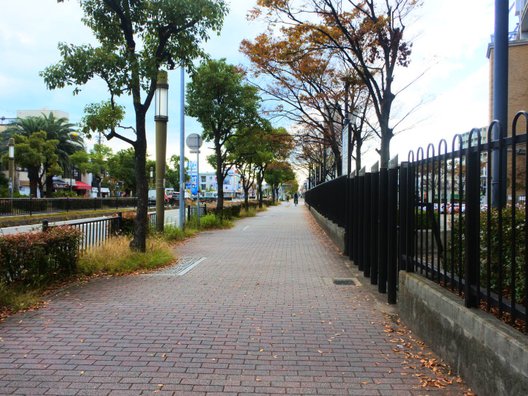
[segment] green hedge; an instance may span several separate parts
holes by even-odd
[[[424,210],[418,210],[415,214],[415,223],[414,223],[417,229],[432,229],[433,227],[431,216],[426,214],[428,213]],[[438,227],[440,219],[439,215],[437,212],[433,212],[433,216]]]
[[[499,242],[499,232],[498,228],[499,220],[497,209],[491,209],[491,216],[489,237],[490,241],[489,251],[487,242],[488,238],[488,218],[486,210],[480,213],[480,282],[482,287],[490,286],[491,290],[496,293],[502,292],[504,296],[510,297],[514,291],[517,302],[522,302],[526,292],[527,280],[525,276],[524,263],[526,253],[525,246],[525,238],[526,222],[524,208],[516,209],[514,225],[512,222],[512,207],[508,206],[502,210],[502,243]],[[456,216],[452,226],[453,232],[450,244],[448,246],[448,257],[453,247],[455,259],[461,254],[462,261],[456,270],[457,275],[464,277],[465,245],[465,216],[460,219]],[[516,257],[514,265],[512,254],[513,226],[515,227],[516,233],[515,243]],[[499,277],[500,263],[502,263],[502,290],[498,290],[500,286]],[[515,292],[512,285],[512,270],[515,270]],[[499,247],[502,247],[502,260],[499,261]],[[488,270],[488,251],[490,256],[489,271]],[[463,233],[459,242],[459,232]]]
[[[28,233],[22,233],[14,235],[0,236],[0,282],[7,284],[19,283],[37,285],[42,284],[50,280],[69,275],[75,271],[79,252],[79,244],[81,240],[81,231],[66,226],[49,228],[46,232]]]
[[[243,205],[241,204],[237,204],[235,205],[231,205],[223,208],[223,210],[219,210],[215,208],[213,211],[214,214],[220,218],[225,219],[231,219],[235,217],[239,217],[241,209],[242,209]]]

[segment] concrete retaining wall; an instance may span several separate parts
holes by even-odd
[[[308,205],[306,205],[314,217],[318,224],[322,227],[325,232],[331,239],[341,252],[345,252],[345,230],[323,216],[316,210]]]
[[[512,396],[517,395],[528,395],[528,337],[498,320],[493,316],[478,309],[466,309],[462,299],[419,275],[400,272],[399,307],[400,315],[405,323],[437,353],[456,370],[479,396],[496,395]]]

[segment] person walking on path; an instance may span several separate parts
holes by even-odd
[[[136,395],[141,394],[289,394],[382,395],[464,394],[464,385],[446,376],[439,389],[437,375],[420,362],[420,356],[435,359],[424,346],[413,340],[387,309],[351,271],[347,262],[314,222],[308,210],[290,211],[284,206],[277,206],[255,216],[238,221],[233,229],[202,233],[175,248],[180,258],[179,265],[153,273],[95,280],[68,289],[58,294],[41,310],[14,315],[0,325],[0,394]],[[353,285],[335,285],[332,279],[352,277]]]

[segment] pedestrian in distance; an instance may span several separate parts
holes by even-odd
[[[298,194],[296,191],[294,194],[294,203],[296,207],[298,203]]]

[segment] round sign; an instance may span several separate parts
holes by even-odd
[[[199,134],[193,133],[195,134],[190,134],[186,139],[186,143],[188,147],[192,150],[196,150],[200,148],[202,144],[202,138]]]

